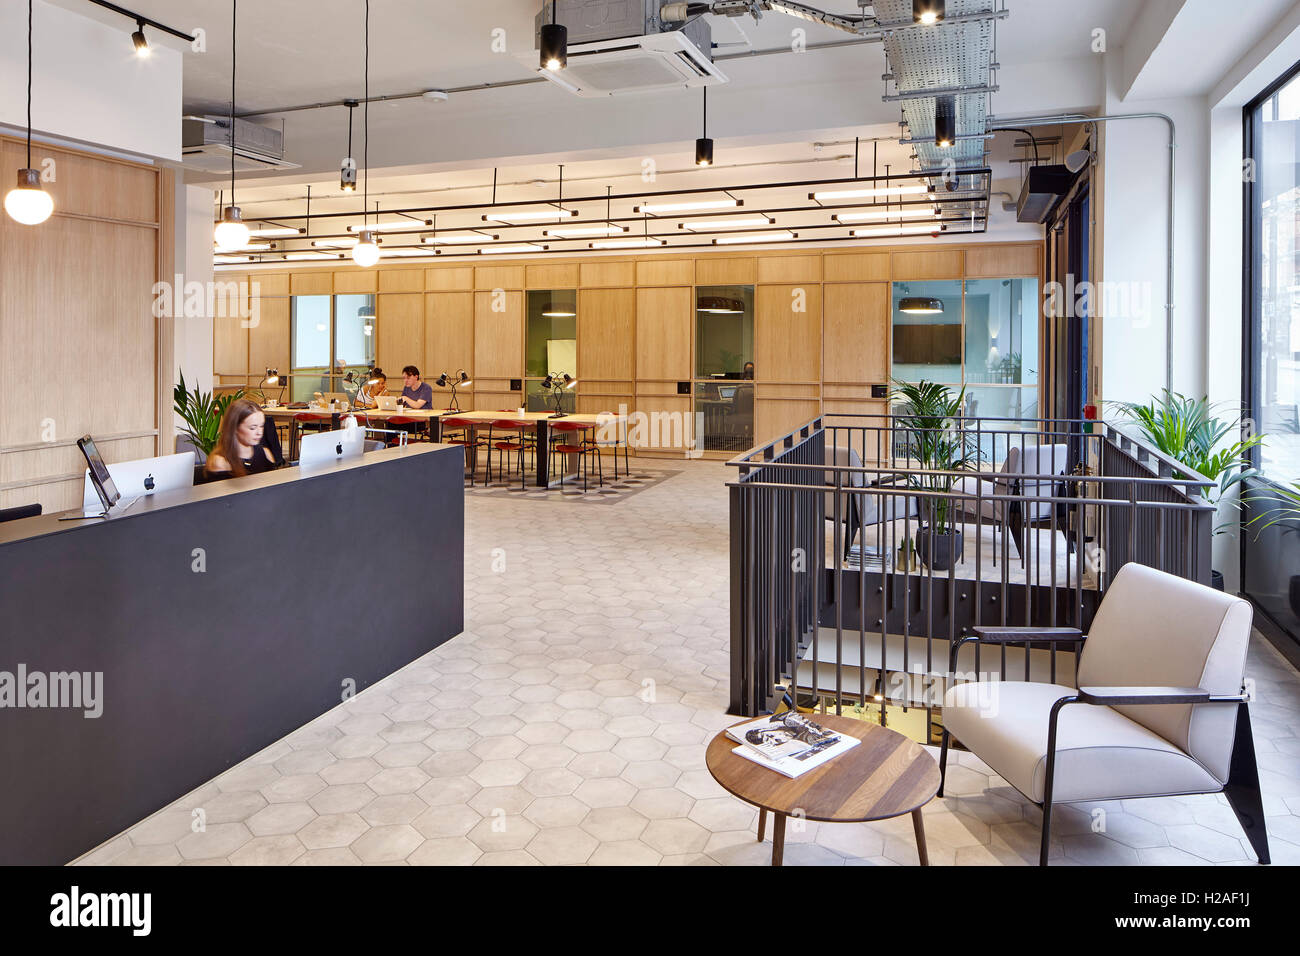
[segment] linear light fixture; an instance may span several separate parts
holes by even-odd
[[[737,228],[751,228],[772,225],[776,222],[773,217],[762,215],[738,217],[732,219],[701,222],[694,222],[688,221],[679,223],[679,228],[694,232],[703,232]]]
[[[610,224],[601,224],[590,226],[578,226],[553,229],[544,231],[544,235],[559,238],[583,238],[595,236],[604,236],[615,235],[628,232],[629,227]]]
[[[565,217],[575,217],[579,214],[577,209],[543,209],[541,210],[524,210],[483,215],[481,221],[509,224],[520,222],[528,222]]]
[[[479,254],[520,254],[541,251],[545,251],[549,248],[547,245],[525,244],[520,244],[516,245],[511,245],[488,247],[480,248]]]
[[[498,234],[475,233],[447,233],[420,237],[423,244],[439,245],[444,244],[484,244],[501,238]]]
[[[354,224],[347,227],[347,231],[351,233],[359,233],[364,230],[375,232],[424,231],[433,224],[431,220],[417,220],[409,219],[392,221],[384,223],[375,223],[368,226]]]
[[[665,245],[664,240],[651,237],[636,237],[638,238],[611,239],[596,241],[589,244],[591,249],[645,248]]]
[[[343,258],[342,253],[334,253],[306,251],[297,251],[284,254],[283,259],[294,261],[301,260],[330,260]]]
[[[715,200],[707,200],[657,204],[651,203],[633,207],[633,213],[653,215],[680,212],[703,211],[717,209],[733,208],[743,206],[743,200],[730,198]]]
[[[815,192],[808,195],[810,199],[820,201],[899,196],[926,194],[929,190],[925,184],[868,188],[864,189]]]
[[[312,247],[321,248],[351,249],[360,241],[356,238],[337,238],[339,239],[315,240],[311,242]]]
[[[276,243],[265,241],[254,241],[250,240],[240,247],[237,248],[218,250],[223,253],[240,253],[248,251],[263,251],[273,249]]]
[[[250,230],[250,236],[254,238],[272,238],[298,236],[304,233],[306,229],[286,227],[265,227],[263,228]]]
[[[382,255],[386,257],[429,257],[437,254],[437,250],[426,250],[418,248],[404,247],[398,247],[396,248],[387,248],[382,250]]]
[[[912,236],[927,235],[946,230],[946,224],[936,224],[932,226],[905,226],[901,225],[877,227],[852,230],[851,235],[858,238]]]
[[[225,264],[248,263],[255,261],[255,257],[250,255],[218,254],[214,256],[214,261]]]
[[[798,234],[787,230],[774,231],[776,232],[731,235],[717,237],[712,240],[712,244],[723,245],[787,241],[797,238]]]
[[[941,212],[937,209],[925,208],[903,209],[895,209],[884,208],[876,210],[862,210],[832,214],[831,219],[843,223],[873,221],[897,218],[902,219],[918,219],[937,218],[941,216]]]

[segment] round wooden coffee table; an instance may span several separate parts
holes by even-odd
[[[758,841],[764,840],[767,812],[774,813],[772,866],[782,865],[786,819],[791,816],[812,821],[836,823],[867,822],[911,813],[921,865],[929,865],[921,808],[935,796],[941,780],[936,760],[920,745],[898,733],[876,724],[842,716],[815,714],[809,717],[827,728],[857,737],[862,741],[859,745],[798,778],[790,778],[731,752],[738,745],[722,731],[709,744],[706,756],[707,768],[721,786],[738,798],[759,808]]]

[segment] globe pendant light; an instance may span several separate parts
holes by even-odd
[[[703,90],[703,136],[696,140],[695,157],[695,162],[698,167],[708,167],[713,165],[714,151],[714,144],[712,139],[707,137],[707,86]]]
[[[556,11],[558,0],[552,0],[551,6],[552,14],[552,22],[541,27],[539,39],[540,59],[540,66],[548,71],[556,72],[567,68],[567,27],[556,22]]]
[[[223,210],[222,216],[214,230],[214,240],[219,251],[227,252],[244,248],[250,240],[250,231],[243,222],[239,207],[235,203],[235,152],[236,144],[234,111],[235,105],[236,53],[237,0],[232,0],[232,37],[231,98],[230,102],[229,123],[231,162],[231,204]]]
[[[29,0],[28,21],[27,127],[26,152],[28,167],[18,170],[16,187],[6,194],[4,202],[6,213],[19,224],[34,225],[42,223],[53,213],[53,198],[41,188],[39,171],[32,168],[31,153],[32,26],[32,12],[33,0]]]
[[[380,255],[374,232],[368,228],[368,114],[369,100],[368,77],[370,0],[365,2],[364,54],[364,86],[365,102],[363,116],[363,227],[358,236],[358,241],[352,248],[351,255],[357,265],[366,268],[374,266],[379,261]]]

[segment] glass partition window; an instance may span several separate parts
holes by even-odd
[[[376,358],[376,309],[375,296],[370,294],[335,295],[334,360],[333,391],[345,393],[352,402],[357,392],[365,382],[368,370],[374,366]],[[384,370],[391,375],[401,370]],[[400,389],[400,377],[396,381]]]
[[[310,401],[316,392],[346,394],[351,401],[375,362],[376,320],[374,295],[313,295],[291,297],[291,397],[293,401]]]
[[[1036,279],[986,279],[966,281],[965,286],[965,381],[969,384],[1021,385],[1038,383],[1038,300]]]
[[[541,388],[541,381],[550,373],[578,378],[577,359],[577,291],[571,290],[531,290],[526,293],[524,407],[529,411],[554,411],[556,400],[549,391]],[[564,393],[560,400],[564,412],[575,412],[576,386]]]
[[[958,385],[962,384],[962,334],[963,312],[962,281],[894,282],[892,291],[893,375],[900,380],[914,382],[922,380]]]
[[[754,335],[754,286],[712,286],[696,288],[696,306],[697,326],[696,351],[697,379],[731,379],[754,378],[753,361]]]

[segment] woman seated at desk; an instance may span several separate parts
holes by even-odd
[[[272,471],[279,466],[271,450],[264,444],[265,416],[261,409],[251,401],[240,398],[230,404],[221,421],[217,442],[207,460],[204,471],[208,481]]]
[[[386,376],[382,370],[375,368],[370,379],[357,392],[355,404],[361,408],[373,409],[377,407],[377,397],[387,393],[386,382]]]

